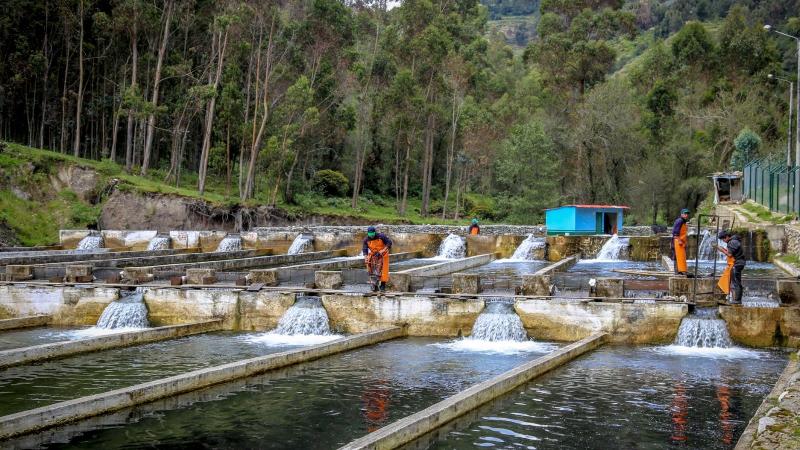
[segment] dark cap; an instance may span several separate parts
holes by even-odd
[[[367,228],[367,232],[369,233],[373,233],[376,232],[376,228],[374,226],[370,226]]]
[[[682,209],[680,213],[683,214],[689,214],[690,212],[690,210],[686,208]]]
[[[719,239],[723,239],[730,236],[731,235],[730,232],[726,231],[727,230],[723,230],[719,232],[717,238]]]

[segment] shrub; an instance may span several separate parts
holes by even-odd
[[[349,180],[345,175],[337,171],[325,169],[317,172],[314,176],[313,184],[314,190],[323,195],[340,197],[346,195],[349,189]]]

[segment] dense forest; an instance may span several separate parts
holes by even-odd
[[[764,31],[763,24],[800,36],[800,0],[541,0],[405,0],[390,10],[385,0],[6,0],[0,24],[0,139],[120,165],[125,171],[204,193],[213,191],[245,204],[302,205],[346,195],[353,210],[390,202],[402,218],[413,203],[422,216],[449,218],[475,214],[490,220],[524,223],[540,222],[544,208],[571,202],[629,203],[639,223],[662,221],[683,206],[697,208],[711,187],[706,175],[754,157],[785,153],[788,118],[786,87],[767,80],[769,72],[794,80],[796,57],[795,42]],[[492,17],[537,14],[537,35],[519,52],[488,31]]]

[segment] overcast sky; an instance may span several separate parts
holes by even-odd
[[[400,0],[390,0],[389,2],[388,0],[387,6],[389,10],[400,5]]]

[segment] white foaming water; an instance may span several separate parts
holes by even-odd
[[[466,243],[464,238],[455,234],[450,234],[441,242],[436,259],[460,259],[465,257],[466,253]]]
[[[727,359],[746,358],[759,358],[760,352],[749,350],[734,346],[730,338],[724,320],[718,319],[716,309],[698,310],[692,315],[685,317],[682,321],[674,344],[655,348],[654,351],[661,353],[686,356],[694,356]]]
[[[713,247],[713,243],[720,247],[724,248],[726,247],[725,243],[717,239],[715,235],[708,230],[703,230],[702,237],[698,246],[698,259],[706,261],[713,261],[715,258],[720,261],[726,261],[726,256]]]
[[[215,252],[232,252],[241,250],[242,245],[241,242],[241,237],[237,235],[233,235],[229,236],[226,236],[219,244]]]
[[[544,353],[553,350],[556,346],[552,344],[541,343],[529,340],[519,317],[514,310],[512,303],[504,302],[490,302],[476,320],[472,333],[469,337],[446,343],[432,345],[455,351],[484,352],[511,354],[523,352],[539,352]]]
[[[137,289],[136,291],[119,299],[111,303],[106,307],[98,321],[96,327],[102,329],[112,329],[117,330],[123,328],[145,328],[149,326],[149,322],[147,317],[148,313],[146,306],[143,300],[143,290]]]
[[[149,251],[161,250],[165,250],[169,249],[171,241],[169,237],[157,236],[149,241],[147,249]]]
[[[319,297],[308,297],[299,298],[286,312],[281,318],[276,329],[260,335],[244,338],[250,342],[272,346],[287,345],[312,345],[326,342],[340,338],[341,335],[332,334],[329,325],[329,319]]]
[[[307,252],[312,248],[313,240],[313,236],[306,234],[299,234],[293,241],[290,247],[287,252],[288,255],[294,255]]]
[[[82,239],[78,244],[76,250],[90,250],[102,248],[104,244],[102,236],[95,234],[90,234]]]
[[[627,251],[630,244],[628,238],[621,238],[615,234],[603,245],[597,255],[596,260],[605,261],[621,260],[623,256],[627,256]]]
[[[545,248],[546,242],[544,238],[536,237],[531,234],[523,241],[519,245],[512,256],[510,260],[523,261],[535,260],[535,251]]]

